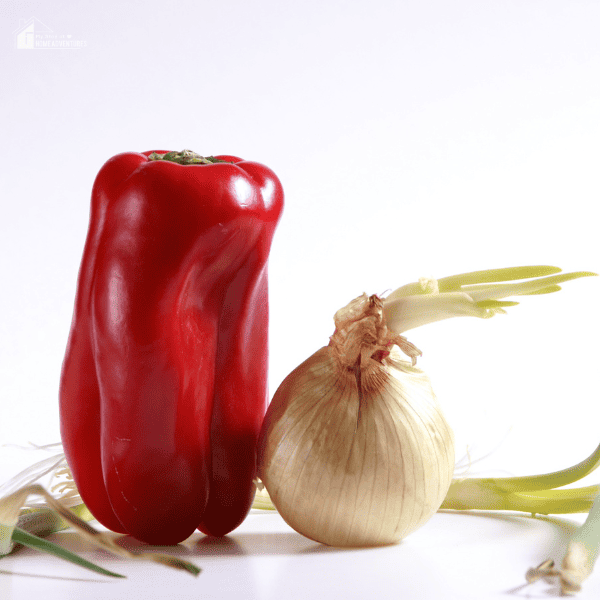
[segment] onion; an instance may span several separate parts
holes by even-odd
[[[425,373],[414,366],[420,351],[399,334],[416,327],[455,316],[491,317],[518,303],[501,299],[513,296],[546,294],[560,290],[559,283],[596,274],[590,272],[560,273],[560,268],[549,266],[529,266],[473,272],[439,279],[425,278],[397,289],[385,299],[364,294],[336,313],[334,318],[336,329],[327,346],[320,349],[292,372],[276,392],[266,414],[258,444],[258,475],[276,509],[290,526],[308,538],[333,546],[371,546],[395,543],[425,523],[445,502],[452,508],[483,508],[502,500],[504,507],[522,502],[518,496],[507,499],[485,480],[482,484],[453,482],[454,439]],[[401,351],[412,359],[403,361]]]
[[[444,417],[426,375],[412,364],[419,352],[403,338],[388,331],[384,320],[382,299],[362,295],[335,315],[336,330],[329,346],[320,349],[291,373],[277,390],[266,415],[259,442],[259,476],[268,491],[272,501],[286,522],[297,531],[316,541],[333,546],[367,546],[388,544],[398,541],[425,523],[439,509],[452,481],[455,459],[453,434]],[[410,363],[401,359],[400,347],[414,359]]]

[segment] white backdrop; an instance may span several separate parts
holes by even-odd
[[[427,274],[438,277],[478,269],[529,264],[555,264],[566,270],[600,271],[597,209],[600,187],[600,4],[594,0],[473,0],[284,2],[130,1],[79,2],[27,0],[2,4],[0,98],[2,131],[0,251],[0,443],[51,443],[59,440],[57,393],[60,369],[70,323],[78,269],[87,228],[91,185],[103,162],[118,152],[190,148],[202,154],[233,154],[268,164],[280,177],[286,193],[286,208],[271,252],[271,393],[292,368],[329,340],[334,312],[361,292],[382,293]],[[407,334],[424,353],[419,365],[428,372],[457,435],[458,457],[470,443],[475,457],[501,445],[484,466],[519,474],[565,467],[586,457],[598,443],[596,374],[598,361],[600,278],[568,282],[561,293],[525,299],[507,315],[487,321],[454,319]],[[21,34],[32,22],[36,47],[26,50]]]

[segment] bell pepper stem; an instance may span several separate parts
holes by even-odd
[[[212,156],[204,157],[190,150],[183,150],[178,152],[176,151],[169,152],[162,154],[155,152],[151,153],[148,157],[149,160],[154,161],[165,161],[172,162],[183,165],[204,164],[222,163],[227,162],[216,158]]]

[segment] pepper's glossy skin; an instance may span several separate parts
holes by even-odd
[[[225,535],[244,520],[254,496],[255,448],[267,402],[267,339],[268,327],[267,262],[272,238],[283,207],[283,190],[275,174],[265,166],[230,156],[216,157],[233,163],[190,165],[148,160],[148,153],[124,153],[111,158],[100,170],[93,188],[89,229],[80,270],[74,314],[60,381],[60,423],[64,451],[82,499],[99,522],[115,532],[127,533],[150,544],[175,544],[187,538],[197,528],[211,536]]]

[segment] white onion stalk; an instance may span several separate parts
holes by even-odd
[[[571,595],[581,590],[582,583],[591,573],[600,549],[600,493],[596,498],[585,522],[575,533],[570,541],[559,572],[562,592]]]
[[[560,290],[559,283],[594,273],[585,272],[561,274],[557,267],[536,266],[474,272],[436,280],[426,278],[398,289],[384,299],[363,294],[335,314],[335,330],[328,345],[320,349],[292,372],[277,389],[266,415],[259,440],[258,475],[276,509],[293,529],[311,539],[333,546],[370,546],[394,543],[424,524],[440,508],[450,488],[455,461],[453,436],[425,374],[414,366],[420,351],[399,334],[418,326],[456,316],[491,317],[518,303],[501,299],[511,296],[548,293]],[[400,351],[408,355],[412,362],[402,361]],[[502,283],[525,279],[516,283]]]
[[[569,541],[560,569],[555,568],[555,562],[551,559],[546,560],[537,567],[528,570],[526,577],[528,582],[532,583],[543,577],[556,576],[560,582],[562,595],[574,595],[581,590],[583,581],[591,574],[600,550],[600,494],[597,486],[590,486],[590,493],[597,493],[585,522],[577,529]]]

